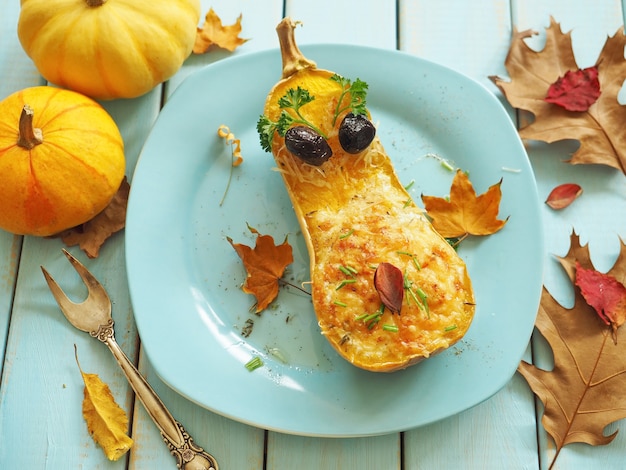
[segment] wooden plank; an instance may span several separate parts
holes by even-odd
[[[392,49],[396,49],[396,7],[394,2],[360,1],[349,1],[337,2],[333,0],[310,2],[286,0],[286,15],[304,24],[297,31],[298,44],[325,43],[343,43]],[[333,468],[333,469],[372,468],[399,469],[401,464],[400,435],[396,434],[373,438],[337,439],[322,439],[288,435],[271,432],[268,434],[267,451],[267,470],[277,470],[289,468],[308,469]],[[360,15],[359,11],[367,11],[368,15]],[[358,20],[358,27],[353,26]],[[317,64],[323,68],[323,64]]]
[[[7,466],[35,468],[96,468],[108,465],[112,468],[125,468],[126,459],[110,464],[88,433],[81,412],[83,392],[82,379],[75,363],[73,344],[77,345],[84,371],[98,373],[110,387],[119,404],[130,413],[134,402],[131,390],[121,371],[106,348],[88,335],[73,328],[63,317],[48,290],[40,270],[40,265],[45,265],[68,292],[79,297],[85,294],[76,275],[61,252],[60,240],[25,237],[20,259],[18,279],[12,311],[10,331],[7,343],[0,400],[3,418],[0,422],[0,461]],[[118,343],[136,361],[138,344],[137,335],[132,318],[125,275],[123,234],[119,233],[109,240],[97,260],[87,260],[85,255],[75,248],[71,249],[105,285],[113,300]],[[143,141],[158,111],[160,92],[157,90],[136,100],[114,101],[103,103],[120,127],[126,146],[127,169],[132,169]],[[3,90],[12,91],[43,82],[29,59],[22,52],[16,37],[3,35],[3,49],[10,57],[2,56]],[[12,2],[3,2],[2,24],[14,31],[20,6]],[[28,436],[29,445],[40,452],[23,452],[24,436]],[[5,47],[4,38],[12,45],[10,49]],[[4,79],[7,72],[11,81]]]
[[[9,326],[11,317],[12,303],[21,248],[22,237],[10,234],[6,232],[0,232],[0,357],[4,357]],[[0,377],[2,372],[2,365],[0,365]]]
[[[379,469],[392,470],[401,468],[401,450],[400,435],[396,433],[378,437],[326,439],[297,436],[278,433],[269,433],[268,440],[268,452],[267,469]]]
[[[331,43],[352,44],[390,49],[396,49],[396,19],[397,13],[396,2],[382,2],[375,0],[348,1],[324,0],[312,2],[297,0],[286,0],[286,15],[297,21],[301,21],[304,25],[297,31],[297,39],[299,44],[323,43]],[[367,12],[366,16],[361,12]]]
[[[275,27],[282,17],[283,2],[278,0],[266,0],[261,2],[257,0],[245,0],[210,2],[202,0],[201,24],[211,7],[221,19],[224,26],[234,24],[240,14],[242,30],[239,36],[248,41],[232,52],[215,47],[203,54],[192,54],[175,76],[166,82],[166,90],[168,97],[182,81],[190,74],[212,63],[232,57],[236,57],[245,54],[266,49],[272,49],[277,47]]]
[[[176,393],[160,380],[152,367],[146,354],[141,352],[140,369],[168,407],[175,418],[182,423],[198,445],[203,447],[217,458],[221,468],[234,468],[244,470],[259,470],[263,468],[265,434],[263,430],[233,421],[218,415],[190,402],[182,396]],[[242,14],[242,32],[240,36],[250,40],[232,53],[215,48],[204,54],[191,56],[175,76],[165,84],[166,89],[165,94],[167,100],[182,81],[192,73],[215,62],[265,49],[277,47],[274,28],[282,16],[282,1],[261,2],[250,0],[243,0],[224,2],[213,2],[202,0],[202,17],[212,7],[225,25],[234,23],[239,15]],[[136,448],[131,454],[128,467],[134,470],[160,468],[174,468],[174,459],[170,455],[156,428],[141,405],[136,405],[133,419],[133,435],[137,440]],[[141,140],[142,145],[147,134]]]
[[[0,59],[0,70],[2,70],[2,80],[0,80],[0,101],[25,85],[36,85],[41,83],[41,78],[30,60],[23,51],[19,43],[15,25],[20,6],[9,0],[0,0],[0,9],[3,13],[0,17]],[[12,302],[21,247],[22,238],[3,231],[0,235],[0,351],[4,357],[11,314]]]
[[[231,468],[245,470],[259,470],[263,468],[265,434],[263,430],[222,417],[190,402],[163,383],[155,373],[144,353],[139,368],[175,418],[181,423],[197,444],[213,455],[218,461],[220,468]],[[134,415],[133,434],[135,445],[129,461],[129,469],[138,470],[138,469],[175,468],[174,459],[170,454],[159,433],[142,406],[137,404]]]
[[[626,221],[621,217],[614,217],[626,210],[626,189],[623,175],[611,169],[586,165],[575,166],[563,163],[578,146],[572,141],[547,145],[539,142],[528,142],[527,149],[537,177],[539,196],[544,199],[551,189],[558,184],[566,182],[576,182],[584,188],[584,195],[565,211],[557,213],[546,208],[544,212],[544,227],[548,255],[565,255],[569,247],[569,237],[573,229],[580,234],[581,243],[589,243],[592,260],[598,269],[607,270],[613,265],[619,251],[619,237],[626,233]],[[537,50],[542,49],[545,42],[545,29],[549,24],[550,15],[560,23],[564,32],[571,31],[573,48],[579,67],[586,67],[595,64],[598,54],[608,35],[613,35],[623,23],[622,6],[620,0],[613,0],[599,3],[592,0],[575,2],[560,0],[543,1],[539,0],[514,0],[512,10],[513,23],[518,30],[533,29],[540,34],[528,40],[529,45]],[[622,430],[611,445],[596,448],[581,444],[575,444],[565,447],[558,458],[556,468],[583,468],[594,469],[622,467],[626,437]],[[555,259],[547,259],[544,284],[559,302],[570,307],[573,300],[572,291]],[[552,365],[551,352],[538,333],[533,342],[533,352],[536,364],[540,367],[549,369]],[[548,468],[554,455],[554,443],[540,426],[539,435],[542,468]],[[607,427],[604,434],[609,434],[626,425],[626,419]]]
[[[516,375],[500,392],[480,405],[449,419],[405,433],[405,468],[456,468],[462,461],[464,468],[537,468],[537,451],[534,408],[532,404],[532,395],[528,390],[523,379]],[[423,1],[411,2],[401,2],[400,41],[401,49],[463,73],[495,92],[495,87],[489,82],[488,75],[501,75],[505,71],[503,62],[507,52],[511,34],[508,0],[490,0],[481,3],[480,9],[471,3],[456,3],[453,10],[448,3]],[[442,452],[432,452],[433,448],[442,447]],[[515,115],[509,107],[510,116]],[[530,359],[529,350],[525,358]]]

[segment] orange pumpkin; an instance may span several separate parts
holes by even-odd
[[[43,236],[52,235],[90,220],[107,206],[121,184],[125,170],[125,164],[123,140],[113,119],[98,103],[76,92],[51,87],[41,86],[21,90],[4,99],[0,104],[0,228],[16,234]]]

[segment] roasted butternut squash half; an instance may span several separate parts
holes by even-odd
[[[282,78],[270,91],[257,126],[262,146],[273,154],[294,208],[309,252],[312,302],[321,332],[340,355],[357,367],[373,371],[393,371],[407,367],[444,350],[459,341],[466,334],[474,315],[474,294],[465,264],[448,242],[436,232],[421,209],[415,205],[396,174],[392,163],[375,132],[365,105],[366,84],[357,79],[353,82],[330,71],[319,69],[301,53],[294,39],[295,22],[286,17],[277,27],[283,62]]]

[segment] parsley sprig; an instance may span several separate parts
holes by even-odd
[[[366,102],[366,96],[368,87],[367,83],[357,78],[353,83],[350,79],[335,74],[330,77],[330,79],[338,83],[342,86],[342,92],[339,98],[335,111],[333,119],[333,126],[334,126],[339,115],[345,111],[348,110],[357,115],[367,115]],[[344,97],[349,93],[350,95],[350,101],[346,104],[344,104]]]
[[[295,124],[301,124],[309,127],[326,139],[327,137],[321,130],[305,118],[300,112],[300,108],[316,98],[307,91],[309,90],[299,87],[289,89],[284,96],[279,99],[278,104],[282,111],[277,121],[272,121],[266,115],[261,115],[257,123],[257,129],[262,147],[265,151],[270,152],[273,137],[275,132],[284,137],[287,130]],[[333,117],[333,126],[335,126],[339,115],[348,110],[357,115],[367,115],[366,96],[368,87],[367,83],[357,78],[354,82],[337,74],[333,74],[330,79],[341,85],[342,89]],[[349,95],[349,100],[344,99]]]
[[[261,115],[257,123],[257,130],[259,134],[262,148],[266,151],[270,153],[274,132],[278,132],[279,136],[284,136],[288,129],[295,124],[302,124],[308,126],[323,137],[327,138],[325,134],[318,128],[304,117],[300,112],[300,108],[316,98],[310,95],[309,91],[299,86],[295,89],[289,89],[284,96],[279,99],[278,104],[282,111],[277,121],[271,121],[266,115]]]

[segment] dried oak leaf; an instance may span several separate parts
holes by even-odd
[[[618,330],[619,342],[611,341],[611,331],[587,303],[577,288],[575,292],[575,303],[572,309],[563,308],[544,288],[536,323],[536,327],[549,343],[554,355],[554,369],[547,371],[522,361],[518,368],[535,394],[544,403],[543,425],[556,444],[555,460],[563,447],[569,443],[579,442],[595,445],[606,445],[615,438],[617,431],[609,436],[604,436],[604,429],[611,423],[626,417],[626,338],[623,330]],[[576,265],[583,266],[587,269],[593,269],[587,246],[581,246],[578,238],[573,232],[568,254],[559,260],[573,283]],[[626,280],[626,246],[622,243],[620,255],[609,274],[622,283]]]
[[[77,353],[75,349],[76,360],[84,382],[84,397],[82,407],[84,418],[87,424],[88,430],[94,441],[100,445],[109,460],[114,461],[123,456],[133,446],[133,440],[126,434],[129,420],[123,409],[116,403],[108,385],[101,380],[97,374],[91,374],[83,372],[78,361]]]
[[[596,63],[599,83],[602,91],[598,99],[585,111],[573,112],[545,100],[550,86],[569,71],[579,71],[572,48],[570,32],[562,33],[560,26],[552,17],[546,32],[546,43],[544,49],[538,52],[527,46],[525,39],[537,33],[528,30],[519,32],[515,29],[505,65],[510,77],[510,82],[497,77],[491,77],[513,107],[531,112],[535,117],[533,122],[521,128],[519,132],[522,138],[552,142],[569,139],[579,140],[580,146],[568,162],[572,164],[604,164],[626,173],[626,128],[623,124],[626,120],[626,107],[619,104],[617,97],[626,76],[626,61],[623,56],[626,39],[622,28],[607,40]]]
[[[193,49],[193,53],[198,54],[206,53],[210,47],[214,45],[232,52],[238,47],[249,40],[238,37],[242,29],[241,25],[242,15],[239,16],[234,24],[226,26],[222,26],[222,21],[211,7],[205,17],[203,26],[197,28],[196,40]]]
[[[481,195],[477,196],[467,174],[461,170],[457,170],[451,186],[449,198],[444,198],[422,195],[421,197],[428,215],[431,219],[434,227],[444,238],[457,238],[469,235],[490,235],[500,230],[505,224],[508,219],[503,220],[497,219],[501,197],[501,181],[489,187],[487,191]]]
[[[128,181],[125,177],[117,192],[107,207],[92,219],[78,226],[63,232],[60,235],[63,242],[68,246],[79,245],[89,258],[94,258],[98,257],[100,248],[108,238],[125,227],[126,212],[130,188]]]
[[[246,245],[234,243],[231,237],[226,238],[242,260],[247,273],[247,277],[242,287],[244,292],[255,296],[257,302],[255,312],[260,313],[277,297],[279,289],[279,280],[283,275],[285,268],[293,262],[292,248],[286,238],[281,245],[276,245],[273,238],[268,235],[262,235],[254,228],[248,227],[251,232],[257,235],[256,243],[254,249]]]

